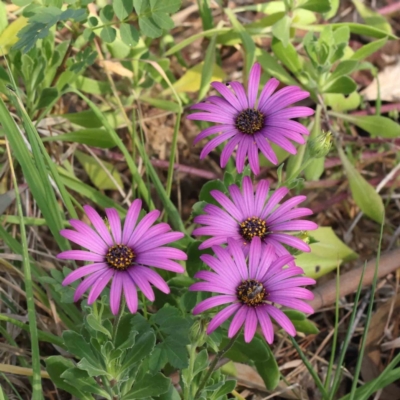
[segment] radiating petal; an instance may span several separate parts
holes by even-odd
[[[135,283],[131,278],[129,274],[128,274],[126,278],[127,279],[123,279],[123,285],[124,293],[128,308],[131,313],[134,314],[137,312],[138,304],[137,290],[136,289]]]
[[[68,285],[85,276],[99,271],[104,271],[109,268],[107,264],[105,263],[94,263],[96,264],[85,265],[87,266],[80,267],[73,271],[63,280],[62,285],[64,286]]]
[[[228,332],[228,338],[231,338],[236,335],[236,333],[240,330],[244,323],[246,319],[249,310],[249,306],[243,305],[241,307],[236,313],[232,319]]]
[[[104,256],[107,252],[108,248],[102,239],[97,235],[97,240],[95,240],[90,236],[83,234],[79,232],[67,229],[60,230],[60,235],[64,237],[72,242],[77,244],[91,251]]]
[[[260,323],[261,329],[266,340],[268,344],[272,344],[274,339],[274,331],[272,323],[268,313],[266,309],[262,306],[255,309],[259,323]]]
[[[104,255],[101,255],[94,253],[86,251],[78,250],[69,250],[59,253],[57,256],[58,259],[65,259],[81,261],[88,261],[103,262],[104,260]]]
[[[254,140],[253,142],[249,144],[248,151],[248,158],[250,167],[252,172],[256,175],[260,174],[260,169],[258,151],[258,146],[257,144]]]
[[[225,168],[228,162],[230,157],[231,157],[234,150],[239,143],[242,139],[243,134],[237,132],[236,136],[232,137],[225,146],[221,153],[220,162],[220,164],[221,168]]]
[[[314,114],[314,110],[308,107],[296,106],[297,107],[286,108],[288,109],[279,110],[270,115],[272,115],[277,118],[282,118],[289,119],[294,118],[305,117],[310,116]]]
[[[271,195],[260,216],[260,218],[265,220],[269,214],[273,211],[277,204],[288,194],[289,190],[288,188],[284,187],[283,187],[273,191],[275,192]]]
[[[228,124],[223,125],[218,125],[207,128],[200,132],[193,141],[193,145],[197,144],[200,141],[205,138],[214,134],[221,133],[222,133],[233,128],[232,124]]]
[[[250,343],[253,338],[255,334],[257,327],[258,322],[257,317],[255,310],[256,309],[250,308],[248,311],[245,322],[244,335],[244,339],[246,343]]]
[[[259,216],[261,214],[262,208],[263,208],[268,197],[269,188],[269,184],[268,180],[264,179],[259,182],[257,187],[256,189],[254,205],[255,211],[254,209],[255,215],[255,216]]]
[[[252,139],[248,137],[243,137],[241,142],[239,143],[237,152],[236,157],[236,166],[238,173],[242,173],[244,168],[245,162],[247,155],[249,146],[252,141]]]
[[[153,285],[159,290],[164,293],[168,294],[170,293],[170,289],[168,285],[162,277],[157,273],[151,269],[146,267],[138,266],[133,267]]]
[[[245,257],[241,248],[237,243],[236,241],[229,238],[227,239],[228,243],[228,249],[231,254],[233,257],[234,262],[243,280],[247,280],[248,278],[248,271],[246,263]]]
[[[121,221],[117,211],[115,209],[111,208],[106,208],[105,210],[110,226],[110,228],[115,244],[121,244],[121,237],[122,239],[121,230]]]
[[[228,295],[219,295],[217,296],[211,297],[202,301],[194,307],[193,312],[194,315],[200,314],[209,309],[215,307],[225,304],[230,303],[237,301],[237,300],[236,296]]]
[[[278,164],[278,159],[273,149],[264,136],[260,135],[255,135],[254,137],[257,144],[260,150],[267,159],[268,160],[274,165]]]
[[[276,294],[273,294],[269,296],[269,300],[276,303],[290,308],[296,310],[309,314],[313,314],[314,312],[313,308],[308,304],[300,300],[298,300],[294,298],[290,298],[285,296],[281,296]]]
[[[234,119],[225,115],[218,114],[214,113],[202,112],[197,112],[187,116],[187,119],[191,120],[195,120],[211,122],[225,124],[231,124],[233,127],[234,121]]]
[[[229,82],[230,86],[232,87],[235,92],[238,99],[242,108],[242,110],[249,108],[248,101],[246,94],[246,93],[242,84],[238,82]]]
[[[98,245],[105,249],[109,249],[107,245],[101,236],[91,227],[90,227],[85,223],[79,220],[71,220],[69,221],[72,227],[80,233],[84,235],[89,239],[90,239],[94,242],[98,243]]]
[[[279,309],[273,306],[268,305],[264,307],[266,308],[268,313],[284,330],[292,336],[296,336],[296,330],[293,324],[287,316]]]
[[[140,199],[137,199],[133,201],[128,210],[124,224],[122,238],[122,243],[127,244],[131,236],[136,224],[139,215],[141,210],[142,202]]]
[[[98,271],[83,280],[77,287],[75,291],[73,299],[75,302],[79,300],[89,287],[91,287],[97,280],[101,278],[102,275],[106,273],[106,271]]]
[[[257,108],[260,110],[262,109],[265,103],[276,89],[279,85],[279,81],[275,78],[271,78],[266,84],[261,92]]]
[[[257,279],[255,278],[257,275],[257,271],[259,267],[260,260],[262,252],[260,251],[262,250],[261,245],[261,241],[259,237],[254,237],[251,242],[250,246],[249,257],[248,266],[249,264],[249,275],[250,279]]]
[[[88,297],[88,303],[89,305],[94,303],[97,299],[115,273],[115,270],[114,270],[110,268],[101,275],[96,281],[93,285]]]
[[[308,244],[306,243],[301,239],[297,237],[282,233],[275,233],[269,235],[269,242],[272,239],[300,250],[306,252],[310,252],[310,248]]]
[[[235,312],[242,306],[239,304],[232,304],[222,310],[215,315],[210,322],[207,328],[207,334],[210,334],[216,329],[224,322]]]
[[[254,195],[253,184],[251,179],[248,175],[243,178],[242,187],[242,196],[244,200],[244,204],[246,211],[246,215],[250,216],[254,216],[255,215],[254,204]]]
[[[145,276],[136,268],[132,267],[127,270],[127,272],[135,283],[139,288],[145,296],[147,298],[151,301],[155,301],[155,296],[150,284],[149,283]]]
[[[215,137],[206,144],[202,150],[200,154],[200,158],[203,159],[212,151],[222,143],[227,140],[229,139],[236,134],[236,130],[234,128],[233,130],[229,130],[225,132],[220,135]]]
[[[159,236],[147,241],[143,241],[138,245],[135,246],[136,251],[139,252],[152,251],[153,248],[164,246],[164,245],[172,243],[181,239],[185,236],[182,232],[171,232],[169,233],[165,233]]]
[[[94,208],[86,204],[83,208],[89,219],[99,234],[105,242],[109,247],[113,246],[113,241],[109,231],[106,226],[103,219],[100,216],[94,209]]]
[[[214,199],[220,203],[237,221],[241,221],[246,218],[245,217],[241,210],[235,206],[231,200],[223,193],[217,190],[211,190],[210,193]]]
[[[149,229],[154,223],[158,218],[161,212],[157,210],[153,210],[143,217],[143,219],[139,222],[134,230],[131,235],[127,244],[130,247],[134,248],[135,245]]]
[[[228,89],[226,85],[220,82],[213,82],[212,81],[211,86],[219,92],[238,112],[242,111],[242,108],[238,100],[234,94]]]
[[[126,279],[126,275],[125,271],[123,272],[115,272],[111,286],[110,295],[110,308],[113,315],[117,315],[119,311],[122,292],[122,290],[123,280]]]
[[[252,68],[249,74],[248,87],[248,96],[249,108],[254,108],[256,102],[258,91],[261,73],[261,67],[259,63],[255,63]]]

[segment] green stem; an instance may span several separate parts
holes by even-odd
[[[11,153],[8,142],[6,142],[7,151],[9,159],[12,178],[14,186],[18,213],[20,220],[20,229],[22,248],[24,279],[28,312],[29,329],[30,333],[32,358],[33,381],[32,382],[32,399],[39,400],[43,398],[43,394],[41,380],[41,371],[40,360],[39,343],[35,308],[33,290],[31,269],[28,251],[28,247],[26,237],[26,232],[23,217],[23,213],[17,180],[15,175]]]
[[[175,157],[177,146],[179,129],[181,118],[181,112],[179,112],[178,114],[177,112],[176,120],[174,128],[173,138],[171,147],[170,160],[169,164],[167,180],[166,191],[167,196],[170,197],[171,193],[173,177],[174,169]]]
[[[231,339],[225,347],[220,351],[217,354],[213,360],[208,370],[206,375],[202,381],[201,382],[197,391],[195,395],[194,400],[198,399],[200,397],[201,393],[208,381],[214,371],[217,364],[227,352],[231,349],[240,333],[240,329],[239,332],[234,336]]]
[[[186,400],[190,400],[190,395],[191,383],[193,379],[193,373],[195,360],[196,356],[197,342],[191,344],[189,355],[189,365],[188,369],[189,371],[187,385],[185,385],[184,391],[184,395],[183,399]]]

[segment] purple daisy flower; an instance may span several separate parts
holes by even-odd
[[[74,301],[79,300],[87,289],[91,288],[88,298],[88,304],[92,304],[97,299],[108,283],[112,279],[110,294],[110,305],[113,315],[118,314],[122,293],[124,293],[129,311],[134,314],[137,310],[138,304],[137,287],[152,302],[155,298],[151,284],[164,293],[169,293],[170,289],[162,277],[149,267],[155,267],[178,273],[184,272],[184,268],[178,263],[172,260],[187,260],[187,255],[179,249],[163,246],[183,238],[184,234],[179,232],[169,232],[172,228],[166,223],[160,223],[152,226],[160,215],[158,210],[151,211],[138,222],[142,204],[141,200],[135,200],[130,206],[122,229],[120,219],[116,210],[111,208],[105,210],[110,230],[98,213],[91,206],[85,205],[84,209],[94,228],[93,229],[83,222],[78,220],[70,220],[70,224],[75,230],[64,229],[59,233],[69,240],[87,249],[89,251],[77,250],[64,251],[58,255],[58,259],[69,259],[83,261],[91,261],[95,263],[78,268],[69,274],[63,281],[63,286],[68,285],[82,277],[86,277],[77,287],[74,296]]]
[[[258,150],[262,152],[267,159],[274,164],[278,164],[278,159],[271,146],[270,141],[292,154],[296,154],[297,150],[290,140],[300,144],[306,143],[303,136],[309,134],[307,128],[295,121],[290,121],[291,118],[305,117],[315,114],[311,108],[298,106],[289,108],[286,107],[309,96],[309,93],[296,86],[288,86],[273,94],[280,82],[273,77],[266,83],[257,101],[261,70],[260,64],[255,63],[250,72],[247,95],[242,84],[238,82],[230,82],[226,85],[217,81],[210,84],[223,96],[210,96],[203,102],[193,105],[191,109],[203,111],[189,115],[188,119],[212,122],[220,124],[203,130],[194,140],[194,144],[211,135],[218,134],[202,150],[200,158],[204,158],[219,145],[228,140],[227,144],[221,154],[220,164],[223,169],[237,146],[236,166],[239,173],[243,172],[246,156],[248,157],[251,170],[256,174],[260,173]],[[230,86],[234,92],[225,86]]]
[[[208,326],[207,333],[211,333],[235,313],[228,331],[228,338],[233,337],[244,324],[244,336],[245,342],[250,342],[253,338],[259,324],[267,342],[271,344],[274,338],[274,332],[271,320],[272,317],[290,336],[295,336],[296,332],[294,325],[281,309],[276,307],[277,304],[309,314],[314,312],[311,306],[300,299],[310,300],[314,298],[312,292],[299,286],[311,285],[316,283],[314,279],[298,276],[305,272],[299,267],[291,267],[284,269],[282,268],[293,260],[293,256],[284,256],[274,260],[274,250],[272,245],[262,246],[260,238],[255,237],[250,246],[248,261],[237,242],[229,239],[228,247],[213,246],[216,257],[206,254],[199,257],[215,272],[207,271],[201,271],[195,274],[195,278],[204,280],[194,284],[190,287],[190,291],[202,291],[219,293],[219,295],[211,297],[199,303],[192,312],[196,315],[217,306],[227,305],[213,317]]]
[[[297,237],[290,235],[284,232],[311,230],[317,229],[318,225],[312,221],[294,219],[312,214],[312,210],[305,208],[293,208],[306,199],[306,196],[295,196],[278,206],[279,202],[288,194],[289,189],[285,187],[279,188],[270,196],[268,195],[269,189],[269,184],[267,180],[260,180],[254,195],[252,181],[247,175],[243,180],[243,194],[237,185],[232,185],[228,188],[231,199],[219,190],[213,190],[209,193],[224,209],[212,204],[207,204],[203,210],[208,214],[196,216],[193,222],[205,225],[192,231],[194,235],[203,236],[212,236],[200,245],[199,250],[226,243],[229,237],[235,240],[243,247],[244,253],[248,252],[248,245],[255,237],[259,237],[263,243],[273,245],[277,256],[281,256],[291,254],[283,245],[287,245],[305,252],[310,252],[310,247],[304,241]]]

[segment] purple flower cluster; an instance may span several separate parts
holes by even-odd
[[[198,314],[218,306],[226,306],[212,318],[207,330],[209,334],[233,315],[227,336],[232,337],[244,326],[245,342],[251,341],[259,324],[268,343],[272,343],[274,336],[271,318],[292,336],[296,331],[291,321],[277,305],[312,314],[312,308],[302,300],[312,299],[312,293],[300,286],[315,284],[313,279],[302,277],[303,270],[297,266],[288,249],[310,251],[309,245],[292,233],[318,228],[315,223],[301,219],[313,213],[307,208],[294,208],[305,200],[305,196],[296,196],[281,203],[290,190],[282,186],[271,194],[268,180],[260,181],[255,191],[250,177],[243,177],[242,190],[236,184],[228,187],[229,194],[216,190],[211,191],[211,195],[219,205],[207,204],[204,209],[205,214],[197,216],[193,222],[203,225],[194,230],[193,235],[209,237],[200,244],[200,249],[211,248],[215,256],[205,254],[200,258],[211,269],[198,272],[194,277],[202,280],[191,286],[189,290],[218,293],[198,304],[193,312]],[[75,290],[74,301],[79,300],[88,289],[88,304],[94,303],[111,280],[110,305],[113,315],[119,312],[122,295],[126,298],[127,308],[134,314],[138,308],[138,288],[150,302],[155,298],[152,286],[167,294],[170,290],[166,282],[153,268],[181,273],[185,270],[179,262],[187,259],[186,253],[178,249],[166,246],[182,238],[185,234],[172,231],[167,223],[155,224],[161,212],[154,210],[140,219],[142,205],[140,200],[135,200],[129,208],[123,227],[116,209],[106,209],[107,224],[93,208],[87,205],[83,208],[93,227],[79,220],[70,220],[72,228],[61,230],[61,235],[87,250],[71,250],[60,253],[57,258],[92,262],[70,273],[63,281],[64,286],[83,278]],[[286,87],[273,94],[280,83],[273,78],[265,85],[257,102],[261,71],[260,64],[255,64],[250,73],[248,91],[238,82],[230,82],[228,87],[215,81],[212,85],[223,97],[212,96],[191,108],[202,111],[190,115],[189,119],[215,122],[219,124],[206,129],[198,135],[196,142],[213,134],[221,134],[208,142],[201,154],[203,158],[224,141],[228,142],[221,155],[221,167],[225,166],[237,146],[236,163],[238,172],[243,172],[246,156],[254,174],[259,173],[259,149],[274,165],[278,162],[270,143],[274,143],[293,154],[297,152],[291,141],[303,143],[308,130],[290,118],[310,116],[314,111],[306,107],[285,108],[292,103],[306,98],[309,94],[297,87]]]

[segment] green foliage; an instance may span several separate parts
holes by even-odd
[[[133,4],[139,20],[139,25],[142,33],[147,36],[153,38],[160,37],[164,29],[171,29],[174,27],[174,23],[168,14],[174,13],[180,8],[181,0],[134,0]]]
[[[64,22],[71,19],[72,20],[80,22],[86,18],[86,11],[83,9],[68,9],[63,11],[59,8],[52,6],[47,7],[36,7],[33,11],[29,18],[28,25],[19,32],[18,36],[20,39],[15,46],[16,49],[22,49],[25,54],[36,45],[37,40],[45,38],[49,33],[50,29],[59,22]]]

